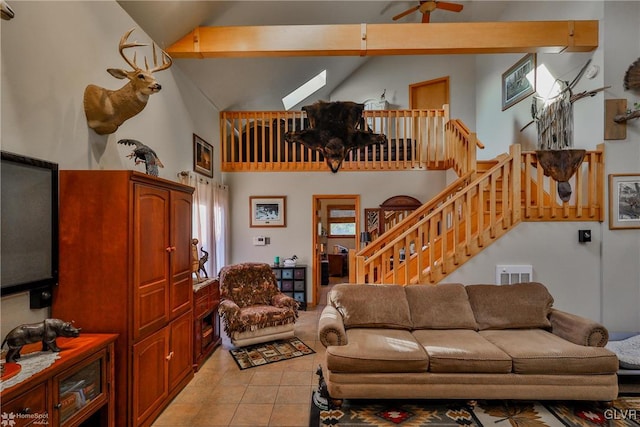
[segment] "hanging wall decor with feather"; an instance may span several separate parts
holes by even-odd
[[[640,57],[635,62],[631,64],[626,73],[624,79],[623,85],[625,90],[635,90],[640,89]]]

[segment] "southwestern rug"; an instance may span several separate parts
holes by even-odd
[[[315,353],[315,351],[309,347],[296,336],[291,338],[237,348],[229,350],[234,359],[241,370],[299,357]]]
[[[511,401],[401,400],[345,400],[340,409],[327,409],[326,399],[321,398],[317,390],[313,393],[309,426],[314,427],[327,426],[360,427],[364,426],[439,427],[453,426],[504,427],[640,427],[640,397],[621,397],[608,406],[600,402],[566,401]]]

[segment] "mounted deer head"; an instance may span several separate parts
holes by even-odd
[[[119,51],[124,60],[132,69],[131,71],[110,68],[106,71],[118,79],[129,79],[129,83],[117,90],[110,90],[94,85],[87,85],[84,94],[84,107],[88,125],[99,134],[109,134],[115,132],[122,123],[142,111],[146,105],[150,95],[161,90],[161,86],[152,75],[155,72],[167,69],[173,64],[169,55],[162,50],[161,63],[158,64],[155,44],[153,44],[153,61],[154,69],[149,67],[145,56],[145,69],[140,68],[136,63],[136,54],[134,53],[132,61],[125,55],[124,50],[134,47],[148,46],[148,44],[135,42],[127,43],[128,38],[135,29],[131,29],[122,36],[119,45]]]

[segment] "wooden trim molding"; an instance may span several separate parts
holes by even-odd
[[[599,24],[597,20],[573,21],[468,22],[464,23],[432,23],[425,25],[420,23],[313,25],[245,26],[198,27],[168,48],[166,52],[174,58],[259,57],[326,56],[356,56],[442,54],[520,53],[535,52],[555,53],[564,52],[588,52],[597,49]]]

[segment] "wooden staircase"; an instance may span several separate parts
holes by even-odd
[[[351,254],[350,283],[391,283],[400,285],[417,283],[436,284],[522,221],[603,221],[603,146],[599,146],[598,150],[588,153],[582,166],[571,181],[575,194],[569,202],[560,202],[555,191],[556,183],[552,178],[546,177],[543,170],[539,167],[534,153],[520,153],[520,145],[512,145],[509,152],[489,161],[478,161],[475,169],[456,180],[437,196],[417,210],[403,221],[383,234],[360,252]]]

